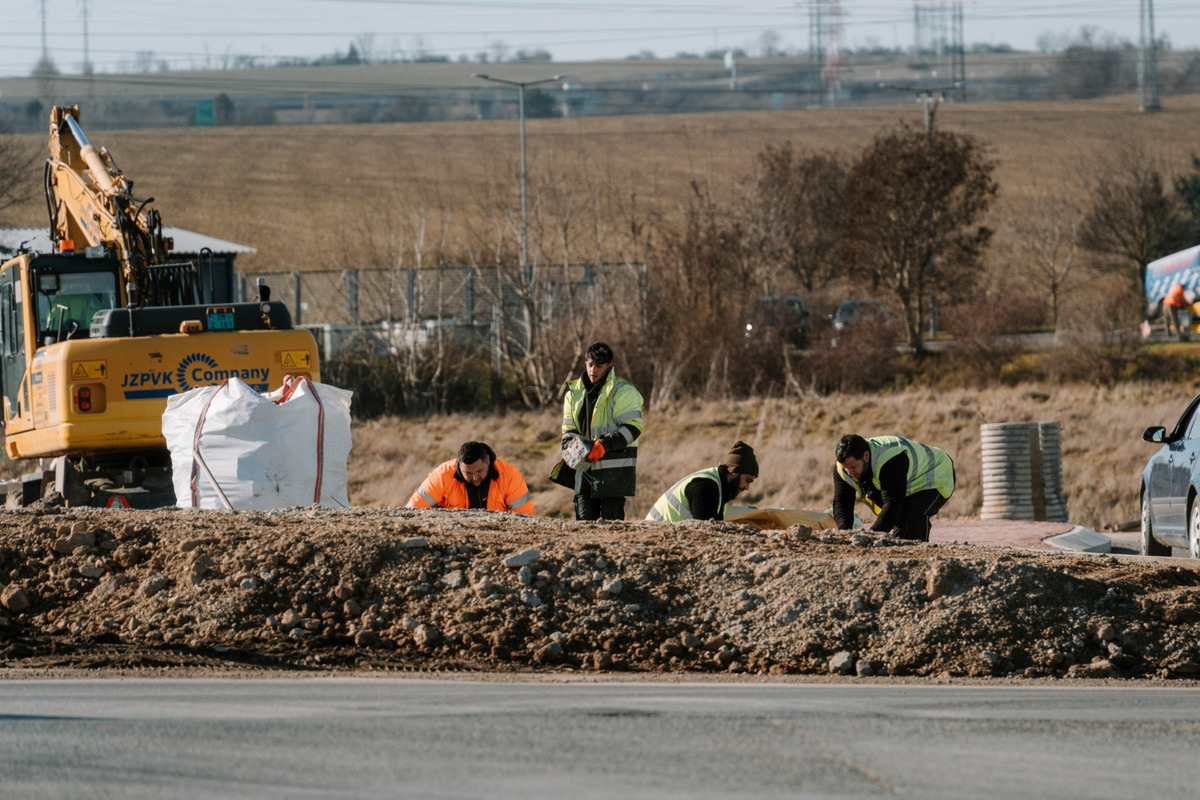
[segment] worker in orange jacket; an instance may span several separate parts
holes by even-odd
[[[456,458],[441,464],[432,470],[418,489],[412,495],[406,507],[413,508],[480,509],[514,512],[533,515],[535,510],[525,479],[517,468],[497,458],[491,447],[484,443],[471,441],[461,445]]]
[[[1181,322],[1181,311],[1190,308],[1192,304],[1185,288],[1182,284],[1175,284],[1163,299],[1162,304],[1164,315],[1164,323],[1165,331],[1168,336],[1172,334],[1172,326],[1181,338],[1185,335],[1187,326]]]

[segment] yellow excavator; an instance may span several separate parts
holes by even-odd
[[[205,302],[197,263],[171,260],[172,240],[165,236],[152,198],[140,201],[106,149],[91,145],[80,126],[78,106],[55,106],[50,117],[50,156],[44,169],[52,253],[23,252],[0,266],[0,352],[5,457],[31,470],[0,485],[8,507],[26,505],[57,492],[67,505],[154,507],[174,504],[169,455],[160,424],[170,396],[237,376],[259,391],[277,390],[287,374],[319,380],[316,343],[309,331],[293,328],[289,310],[260,285],[257,300],[247,302]]]

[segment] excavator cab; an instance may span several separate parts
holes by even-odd
[[[39,346],[51,345],[61,341],[88,337],[93,316],[100,310],[116,308],[119,303],[118,278],[115,264],[108,260],[63,260],[43,261],[33,274],[37,304],[37,326]]]

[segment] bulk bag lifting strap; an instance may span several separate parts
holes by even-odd
[[[347,506],[348,471],[346,467],[350,446],[350,391],[288,375],[280,389],[262,396],[236,377],[217,386],[201,387],[171,398],[163,418],[163,429],[171,454],[177,505],[184,507],[266,510],[299,505]]]

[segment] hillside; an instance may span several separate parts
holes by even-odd
[[[102,132],[93,142],[108,148],[141,193],[154,196],[165,222],[257,247],[258,253],[239,262],[247,273],[407,266],[446,258],[454,263],[487,262],[499,251],[512,252],[517,191],[518,136],[514,120],[435,123],[292,126]],[[672,214],[687,195],[690,182],[711,183],[730,198],[736,181],[750,174],[756,153],[766,144],[793,141],[798,147],[854,152],[880,131],[901,121],[919,127],[922,109],[915,106],[529,121],[530,253],[534,263],[562,260],[559,222],[568,214],[576,231],[569,256],[574,262],[621,260],[629,219]],[[1092,173],[1097,158],[1126,142],[1138,142],[1171,169],[1186,169],[1200,128],[1200,95],[1167,97],[1162,113],[1139,114],[1133,96],[1069,103],[944,104],[938,111],[937,125],[978,136],[996,160],[1001,196],[990,221],[997,232],[989,258],[993,270],[1004,266],[1013,239],[1006,213],[1030,213],[1018,203],[1034,186],[1082,202],[1082,181]],[[44,225],[44,202],[37,191],[28,202],[6,214],[5,225]],[[41,187],[41,164],[33,164],[27,177],[30,186]],[[25,136],[40,153],[45,147],[44,135]]]

